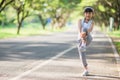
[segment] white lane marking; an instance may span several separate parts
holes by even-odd
[[[115,60],[116,58],[117,67],[119,74],[120,77],[120,57],[112,41],[110,37],[106,34],[106,35],[108,39],[111,44],[114,54]]]
[[[32,68],[32,69],[22,73],[22,74],[19,75],[8,80],[18,80],[25,76],[38,69],[42,67],[47,64],[53,60],[58,58],[68,52],[75,48],[77,46],[73,46],[69,48],[59,53],[57,53],[59,54],[55,56],[44,62],[40,64],[35,67]]]

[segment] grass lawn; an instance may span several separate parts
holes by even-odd
[[[114,44],[115,44],[117,49],[120,55],[120,40],[119,42],[115,41],[114,40]]]
[[[120,54],[120,30],[117,31],[109,32],[108,33],[111,38],[112,38],[115,45],[119,54]]]
[[[116,37],[120,38],[120,30],[116,31],[108,32],[108,34],[112,37]]]
[[[62,29],[55,29],[53,30],[47,27],[45,30],[42,29],[42,27],[36,27],[37,25],[36,25],[33,27],[33,26],[31,26],[31,24],[28,25],[23,28],[21,28],[20,33],[19,35],[17,35],[17,28],[13,27],[8,28],[7,26],[6,28],[0,28],[0,39],[3,39],[4,38],[22,37],[22,36],[46,35],[46,34],[56,33],[56,32],[61,32],[67,30],[66,26],[65,28],[62,28]],[[30,25],[30,26],[29,26]]]

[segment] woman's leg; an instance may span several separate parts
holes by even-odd
[[[86,58],[86,52],[81,52],[79,48],[80,48],[78,45],[78,50],[80,59],[84,68],[84,73],[83,71],[82,76],[84,76],[88,75],[88,67],[86,66],[88,66]]]
[[[90,34],[88,34],[86,40],[86,44],[87,46],[91,43],[93,38],[92,37]]]
[[[79,52],[79,56],[81,61],[82,61],[82,65],[83,65],[86,70],[87,68],[87,64],[88,66],[86,59],[86,53],[84,52],[80,52],[82,51],[78,50]]]
[[[88,65],[86,59],[86,52],[83,52],[80,50],[81,46],[80,48],[81,40],[79,40],[78,50],[80,59],[82,62],[83,67],[84,66],[85,69],[87,65]]]
[[[88,66],[86,58],[86,52],[82,52],[80,51],[80,47],[78,45],[78,50],[81,62],[82,62],[82,66],[83,65],[85,70],[82,75],[84,75],[82,76],[88,75]],[[89,34],[88,34],[86,39],[87,43],[87,47],[91,42],[92,40],[92,36]],[[81,41],[79,41],[79,43],[80,45]]]

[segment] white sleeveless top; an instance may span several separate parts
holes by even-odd
[[[91,27],[92,21],[93,20],[90,20],[86,23],[83,18],[81,21],[82,30],[84,28],[89,29]],[[80,32],[78,32],[78,41],[80,38]],[[78,27],[78,29],[79,29],[79,28]]]

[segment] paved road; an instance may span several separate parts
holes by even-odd
[[[65,32],[43,36],[26,37],[18,38],[4,39],[0,40],[0,80],[120,80],[120,76],[118,71],[117,68],[116,63],[111,45],[107,38],[104,34],[100,32],[95,30],[93,33],[94,39],[90,46],[88,47],[87,54],[87,60],[89,64],[90,76],[85,77],[81,77],[81,74],[83,70],[83,68],[81,64],[77,50],[76,44],[77,34],[75,30]]]

